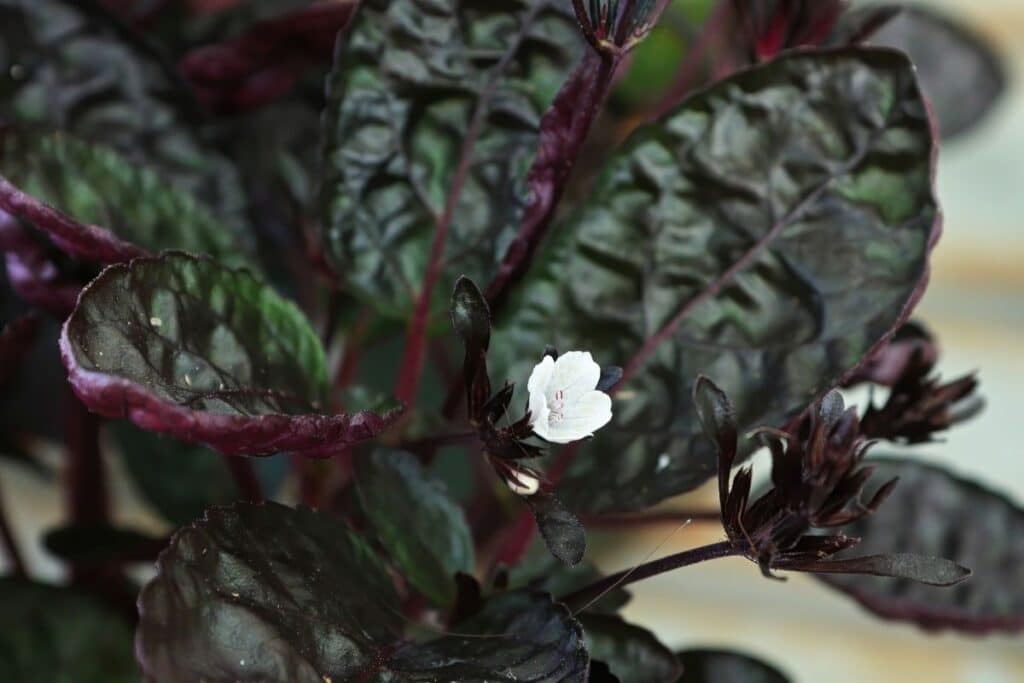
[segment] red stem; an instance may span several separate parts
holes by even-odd
[[[475,146],[483,128],[491,101],[495,94],[498,82],[516,54],[534,20],[544,4],[538,2],[525,19],[514,42],[491,72],[490,79],[477,104],[460,152],[460,159],[448,193],[443,211],[438,219],[423,285],[407,335],[407,343],[400,367],[394,396],[402,403],[411,404],[416,396],[422,374],[431,303],[436,285],[442,274],[444,248],[457,205],[472,165]]]
[[[710,560],[742,554],[728,540],[681,552],[628,569],[615,573],[558,599],[575,613],[585,610],[605,594],[615,588],[632,584],[651,577],[677,569]]]
[[[66,472],[66,505],[67,515],[72,523],[79,524],[106,523],[109,519],[109,501],[106,471],[99,444],[99,418],[94,415],[75,397],[71,396],[66,435],[68,462]]]
[[[226,463],[243,499],[255,503],[263,502],[264,498],[262,487],[248,458],[243,456],[224,456]]]

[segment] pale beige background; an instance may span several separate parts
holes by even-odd
[[[1019,393],[1024,392],[1024,363],[1020,339],[1024,338],[1024,124],[1024,0],[931,1],[963,14],[1001,48],[1012,74],[1013,90],[983,128],[951,143],[942,153],[939,192],[946,211],[946,230],[935,256],[933,284],[919,311],[946,347],[941,369],[949,376],[979,368],[988,408],[980,418],[953,433],[947,443],[923,447],[917,452],[1007,492],[1024,504],[1024,451],[1017,436],[1024,424]],[[761,654],[785,669],[800,683],[1024,683],[1024,636],[979,638],[925,635],[913,627],[877,621],[848,600],[799,575],[783,584],[761,580],[755,567],[739,560],[725,560],[675,573],[636,586],[626,617],[653,629],[670,645],[724,645]],[[59,493],[19,469],[0,463],[0,482],[14,523],[23,539],[60,522]],[[640,534],[633,532],[595,542],[615,548],[596,557],[608,571],[639,561],[673,530],[668,526]],[[714,527],[695,525],[675,534],[659,555],[716,539]],[[159,529],[159,524],[124,488],[119,488],[118,516]],[[58,579],[58,569],[36,545],[24,544],[36,575]],[[708,491],[701,491],[698,499],[713,504]]]

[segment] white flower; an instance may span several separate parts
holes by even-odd
[[[601,373],[600,367],[593,359],[589,352],[571,351],[560,355],[556,361],[549,355],[535,366],[528,381],[530,422],[535,434],[546,441],[554,443],[568,443],[588,437],[611,420],[611,398],[605,393],[596,389]]]

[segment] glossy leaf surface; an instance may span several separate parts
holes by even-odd
[[[868,486],[875,486],[892,477],[899,477],[899,483],[888,500],[876,513],[843,530],[846,534],[864,538],[861,544],[846,554],[907,553],[947,557],[973,570],[971,578],[952,588],[936,588],[908,581],[856,576],[821,577],[824,582],[852,596],[868,609],[882,617],[913,622],[927,629],[951,629],[972,632],[1024,630],[1024,510],[1006,497],[937,467],[907,459],[878,458],[868,461],[878,468]]]
[[[580,451],[558,495],[572,508],[595,512],[639,509],[703,483],[716,470],[712,444],[701,435],[690,396],[696,375],[705,373],[734,399],[740,429],[784,424],[852,369],[905,318],[926,282],[928,252],[938,233],[938,211],[932,190],[934,144],[926,108],[907,58],[890,50],[852,49],[795,53],[735,75],[695,95],[659,123],[640,130],[612,162],[587,203],[533,271],[511,316],[495,330],[491,356],[495,378],[504,367],[514,381],[526,377],[539,349],[550,343],[560,348],[588,348],[598,362],[627,368],[615,396],[613,424]]]
[[[323,405],[327,384],[324,352],[317,337],[300,311],[244,270],[231,270],[205,259],[174,252],[110,267],[86,288],[61,334],[61,350],[73,389],[92,410],[108,417],[127,417],[146,430],[170,434],[182,440],[206,444],[226,454],[268,455],[285,450],[316,456],[331,455],[349,443],[370,438],[387,426],[394,413],[324,414]]]
[[[592,658],[607,665],[610,673],[623,683],[675,683],[678,679],[682,669],[675,655],[647,630],[629,623],[616,616],[585,614],[579,618],[583,626],[588,649]]]
[[[451,605],[456,595],[455,575],[460,572],[472,575],[474,568],[474,550],[472,536],[462,508],[449,498],[444,482],[425,470],[414,456],[402,452],[378,451],[367,457],[359,457],[356,461],[356,475],[360,502],[370,526],[390,556],[413,585],[436,604]]]
[[[404,1],[370,0],[362,3],[328,80],[323,238],[328,259],[342,277],[378,309],[399,316],[409,311],[422,282],[436,229],[442,222],[450,228],[443,255],[445,264],[481,283],[491,277],[518,225],[527,201],[525,178],[537,151],[539,120],[570,71],[581,41],[567,4],[553,0],[511,0],[494,4],[472,0]]]
[[[543,595],[516,591],[491,599],[480,612],[459,625],[458,632],[421,644],[401,641],[403,623],[389,575],[370,548],[330,515],[270,503],[262,506],[241,505],[211,510],[205,519],[180,531],[158,563],[158,576],[142,591],[137,649],[146,675],[166,683],[201,679],[216,683],[242,679],[296,683],[335,681],[486,681],[512,677],[527,682],[584,681],[588,660],[581,629],[565,609]]]

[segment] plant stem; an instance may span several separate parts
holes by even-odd
[[[708,523],[717,523],[721,521],[721,513],[716,510],[700,510],[684,511],[669,511],[660,513],[638,514],[580,515],[580,520],[585,526],[602,528],[615,527],[630,527],[663,524],[676,524],[690,521]]]
[[[416,396],[423,370],[424,352],[427,340],[431,304],[435,287],[443,272],[445,243],[465,184],[469,176],[476,144],[483,130],[491,101],[495,95],[499,81],[519,50],[544,3],[537,3],[525,18],[517,36],[489,75],[489,80],[477,103],[460,152],[460,159],[451,183],[442,214],[436,219],[436,229],[422,288],[408,330],[406,347],[402,358],[395,394],[396,400],[409,405]]]
[[[70,402],[66,435],[68,462],[65,474],[67,515],[72,523],[80,524],[103,523],[109,521],[109,501],[106,470],[99,444],[99,419],[94,415],[74,396],[70,394]]]
[[[251,462],[246,456],[224,456],[226,463],[243,499],[255,503],[262,502],[264,498],[261,485],[256,475]]]
[[[2,487],[0,490],[0,539],[11,565],[14,575],[22,577],[27,576],[26,564],[25,563],[12,528],[8,520],[6,508],[4,504]]]
[[[615,573],[558,599],[572,610],[574,614],[583,611],[605,594],[615,588],[628,585],[676,569],[714,559],[733,556],[742,554],[728,541],[723,541],[678,553]]]

